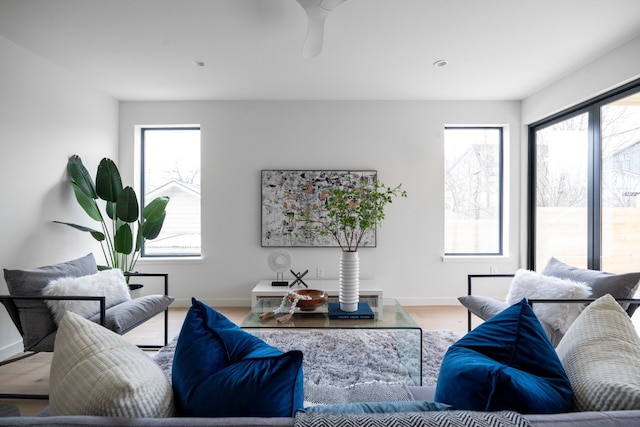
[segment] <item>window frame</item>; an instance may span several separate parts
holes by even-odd
[[[175,131],[196,130],[201,132],[201,126],[195,125],[186,125],[182,126],[178,125],[168,126],[149,125],[149,126],[138,126],[140,141],[140,191],[140,203],[141,209],[146,206],[145,189],[145,177],[146,169],[145,158],[146,148],[145,131]],[[145,244],[142,245],[140,253],[140,259],[179,258],[196,258],[202,256],[202,234],[201,236],[200,252],[196,253],[190,253],[180,254],[176,253],[164,254],[150,254],[146,253],[146,248]],[[202,223],[200,223],[200,228],[202,231]],[[141,223],[145,220],[141,217]]]
[[[588,113],[588,148],[587,229],[587,268],[595,270],[601,270],[602,239],[602,214],[601,197],[602,193],[601,182],[602,177],[601,152],[601,107],[634,94],[640,93],[640,78],[584,102],[528,125],[527,200],[527,246],[526,260],[527,268],[533,270],[536,265],[536,210],[537,190],[536,186],[537,178],[537,155],[536,132],[542,129],[584,113]]]
[[[504,210],[505,202],[504,204],[505,197],[504,190],[505,186],[504,179],[505,173],[504,158],[505,146],[504,148],[505,130],[505,126],[487,125],[445,125],[444,132],[448,130],[464,129],[495,130],[499,131],[498,152],[498,252],[448,252],[444,251],[444,257],[456,258],[459,257],[501,257],[505,256],[504,250],[505,244],[505,223],[504,218],[505,214]],[[443,243],[446,243],[446,236],[445,234]]]

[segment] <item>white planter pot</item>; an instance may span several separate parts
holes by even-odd
[[[349,252],[341,251],[339,282],[339,294],[340,310],[347,312],[352,312],[357,311],[359,299],[359,261],[358,252]]]

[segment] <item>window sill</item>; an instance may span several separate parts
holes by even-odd
[[[138,265],[168,264],[198,264],[204,262],[204,256],[198,256],[175,257],[167,256],[169,257],[141,257],[137,262]]]
[[[514,262],[513,258],[505,255],[463,255],[458,256],[450,255],[442,255],[441,258],[442,262],[446,263],[451,262],[481,262],[485,261],[498,262]]]

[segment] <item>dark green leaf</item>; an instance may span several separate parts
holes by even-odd
[[[104,241],[105,240],[105,236],[102,232],[98,231],[91,231],[90,233],[94,239],[100,242]]]
[[[131,254],[133,247],[133,236],[130,225],[127,223],[123,223],[117,230],[114,239],[114,248],[116,252],[123,254]]]
[[[98,221],[102,221],[102,216],[95,200],[84,193],[82,189],[74,182],[69,182],[74,192],[76,199],[79,204],[83,209],[93,220]]]
[[[135,247],[135,251],[138,252],[142,249],[142,246],[145,240],[142,234],[142,228],[139,224],[137,231],[136,242]]]
[[[163,213],[159,220],[155,221],[145,221],[142,225],[141,229],[141,233],[143,237],[149,240],[155,239],[159,234],[162,228],[164,220],[166,216],[166,212]]]
[[[93,179],[83,164],[81,159],[78,155],[74,155],[69,158],[67,165],[67,170],[72,182],[76,183],[84,194],[93,199],[97,199],[97,196]]]
[[[106,207],[105,209],[108,216],[111,220],[115,220],[116,216],[115,215],[115,211],[116,203],[108,201],[107,203],[106,201]]]
[[[111,159],[103,158],[98,167],[96,178],[96,191],[98,196],[102,199],[107,201],[116,202],[123,188],[120,174],[115,164]]]
[[[64,222],[58,221],[52,221],[55,223],[66,225],[68,226],[84,232],[88,232],[98,241],[102,241],[106,238],[105,237],[103,233],[97,230],[92,229],[88,227],[83,226],[71,223]]]
[[[127,186],[120,194],[118,198],[117,203],[116,209],[117,217],[123,221],[130,223],[137,221],[139,216],[139,206],[135,192],[130,186]]]
[[[168,196],[162,196],[156,198],[147,205],[142,211],[142,215],[145,220],[154,222],[161,218],[164,215],[166,207],[170,199]]]

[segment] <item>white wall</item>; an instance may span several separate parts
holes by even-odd
[[[73,199],[73,195],[66,181],[66,161],[71,154],[78,154],[95,168],[101,157],[117,155],[117,101],[80,83],[77,79],[0,36],[0,143],[2,147],[0,158],[0,197],[2,204],[0,211],[1,242],[0,247],[0,265],[4,268],[29,268],[56,263],[85,255],[95,249],[87,237],[50,222],[55,219],[76,222],[86,221],[84,215]],[[0,359],[23,350],[21,339],[4,309],[0,309]],[[7,294],[6,282],[0,280],[0,294]]]
[[[522,101],[522,123],[526,125],[530,124],[592,98],[640,77],[640,37],[637,37],[588,64],[576,71],[539,91],[539,92]]]
[[[133,164],[135,125],[200,124],[202,128],[202,176],[203,260],[199,262],[172,262],[152,261],[139,263],[140,271],[169,272],[172,292],[183,305],[193,296],[211,304],[224,305],[248,305],[251,287],[260,279],[274,276],[265,263],[270,249],[260,247],[260,170],[268,169],[376,169],[381,180],[390,186],[401,182],[409,197],[395,201],[388,209],[385,221],[378,231],[378,247],[360,249],[361,277],[374,279],[383,287],[385,296],[398,298],[405,304],[443,303],[454,304],[457,297],[466,293],[467,272],[489,273],[491,266],[499,272],[514,272],[519,266],[519,206],[520,110],[518,102],[277,102],[238,102],[121,102],[120,107],[120,165]],[[511,258],[504,260],[443,262],[443,127],[448,124],[495,124],[508,126],[508,168],[513,174],[509,197]],[[326,277],[338,277],[339,250],[328,248],[291,248],[294,271],[324,269]],[[132,181],[133,168],[120,171]]]

